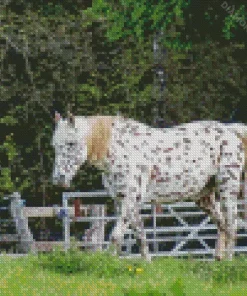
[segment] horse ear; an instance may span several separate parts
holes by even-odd
[[[68,120],[69,124],[73,127],[75,127],[75,118],[73,114],[69,112],[68,113]]]
[[[55,111],[55,117],[54,120],[56,124],[61,118],[62,118],[59,112]]]

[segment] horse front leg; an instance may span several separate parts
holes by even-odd
[[[228,260],[232,260],[232,259],[234,252],[235,243],[237,232],[237,202],[231,198],[228,198],[226,201],[226,229],[225,233],[226,237],[226,253],[225,253],[227,261]]]
[[[115,255],[120,255],[121,251],[122,242],[125,234],[131,222],[131,218],[135,203],[133,201],[130,194],[126,194],[122,196],[121,200],[115,200],[115,211],[116,209],[116,204],[118,204],[117,209],[118,207],[118,212],[117,214],[118,216],[116,224],[112,232],[111,241],[111,246],[113,250],[112,253]]]
[[[144,229],[144,225],[140,215],[140,205],[134,209],[131,217],[131,228],[134,230],[138,246],[140,247],[141,255],[147,262],[151,262],[151,256],[149,252],[149,249],[148,244],[146,238],[146,234]]]
[[[148,247],[146,241],[146,237],[140,216],[140,205],[143,197],[146,191],[147,178],[145,169],[143,172],[135,166],[129,170],[129,174],[126,183],[127,188],[123,198],[122,199],[120,209],[121,207],[120,216],[118,219],[117,224],[113,231],[112,238],[112,243],[116,246],[117,252],[121,252],[121,242],[126,231],[130,224],[135,233],[137,239],[137,243],[141,246],[141,255],[150,262],[151,258],[148,251]]]
[[[120,255],[121,253],[121,249],[122,243],[124,236],[130,224],[130,220],[127,218],[129,217],[121,216],[119,217],[118,217],[116,225],[113,230],[110,244],[111,253],[114,255]]]
[[[142,227],[136,229],[136,235],[137,243],[140,247],[141,251],[141,255],[147,262],[151,262],[151,256],[149,252],[149,249],[148,244],[146,238],[146,234],[144,230],[144,229],[143,225]]]
[[[224,259],[226,247],[226,235],[225,230],[218,227],[218,235],[216,244],[215,253],[215,259],[221,261],[223,259]]]
[[[118,218],[117,223],[112,233],[111,243],[113,249],[112,253],[115,255],[120,255],[121,251],[121,247],[124,235],[130,225],[134,232],[136,237],[137,243],[140,247],[141,251],[141,255],[146,261],[151,262],[151,257],[149,253],[149,250],[143,225],[140,215],[140,208],[137,204],[133,204],[129,203],[127,207],[122,205],[122,215]]]

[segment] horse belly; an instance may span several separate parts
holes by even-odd
[[[208,180],[208,178],[204,177],[200,178],[189,176],[186,177],[182,179],[184,180],[175,181],[171,181],[170,183],[163,182],[157,183],[157,181],[154,185],[154,186],[149,187],[151,188],[149,196],[149,198],[154,199],[153,198],[160,202],[165,202],[169,203],[169,202],[182,200],[189,199],[194,199],[195,195],[197,197],[202,190],[205,186]]]
[[[188,199],[192,199],[193,200],[195,196],[199,196],[200,191],[204,188],[211,176],[216,173],[216,167],[209,153],[205,152],[204,153],[203,157],[199,157],[199,153],[196,158],[195,153],[189,153],[184,159],[180,161],[175,161],[176,158],[171,156],[171,161],[169,165],[166,163],[160,163],[155,166],[156,170],[156,174],[152,179],[149,185],[147,192],[147,201],[150,201],[150,199],[155,199],[161,202],[169,202]]]

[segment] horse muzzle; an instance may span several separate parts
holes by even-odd
[[[62,186],[60,187],[66,188],[70,187],[70,182],[66,182],[66,178],[65,175],[59,175],[57,176],[53,176],[53,185]]]

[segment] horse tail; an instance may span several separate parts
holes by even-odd
[[[247,138],[247,124],[239,123],[226,123],[227,129],[234,132],[235,133],[244,138]]]
[[[235,123],[227,125],[228,130],[229,130],[235,133],[242,142],[244,150],[245,163],[244,167],[243,186],[242,191],[244,195],[245,198],[247,198],[247,125],[245,124],[238,123]],[[247,221],[246,221],[242,218],[238,217],[237,221],[238,225],[238,227],[242,228],[247,229]]]
[[[244,149],[245,165],[244,164],[245,175],[246,175],[247,169],[247,126],[246,124],[238,123],[230,123],[232,124],[227,124],[227,129],[235,133],[241,141],[243,145]]]

